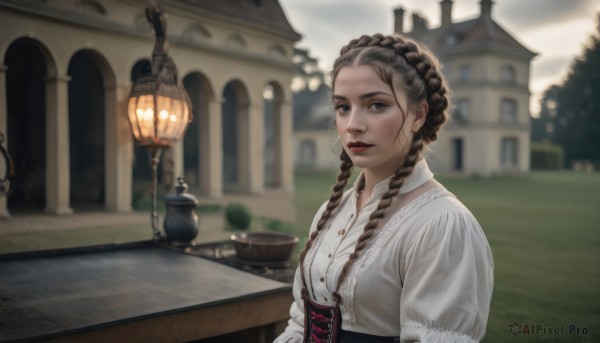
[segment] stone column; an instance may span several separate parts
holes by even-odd
[[[279,116],[280,120],[279,131],[279,135],[281,144],[277,158],[279,164],[278,168],[280,168],[280,175],[279,184],[282,189],[288,191],[293,191],[294,188],[293,173],[294,166],[293,165],[294,156],[293,145],[293,132],[292,109],[292,103],[289,101],[285,101],[281,104]]]
[[[44,212],[54,214],[70,214],[74,211],[70,208],[70,173],[69,124],[68,101],[68,83],[71,78],[66,75],[62,76],[51,77],[46,80],[46,139],[47,143],[46,148],[46,206]]]
[[[242,156],[246,155],[245,158],[240,158],[243,163],[240,168],[247,173],[246,180],[248,181],[244,190],[251,194],[259,194],[264,192],[264,155],[263,151],[264,147],[264,115],[263,102],[261,98],[260,102],[250,104],[249,109],[247,125],[247,146],[245,150],[242,150]],[[240,128],[245,129],[240,124]]]
[[[8,142],[7,121],[7,113],[6,84],[6,70],[8,69],[6,65],[0,64],[0,131],[4,136],[4,142],[2,143],[4,147],[8,149]],[[5,194],[0,194],[0,219],[6,219],[10,217],[10,213],[7,207],[7,198]],[[9,166],[3,166],[1,170],[3,171]]]
[[[106,127],[105,134],[105,175],[106,195],[105,208],[110,211],[125,212],[131,211],[132,191],[132,169],[133,147],[133,139],[127,113],[127,105],[128,97],[131,85],[118,85],[114,84],[105,86],[106,103],[105,108]]]
[[[180,146],[180,142],[179,142],[170,148],[162,151],[161,157],[163,174],[162,180],[159,180],[162,185],[168,192],[172,189],[176,181],[177,176],[180,176],[177,173],[178,156],[182,153],[182,149]],[[178,163],[181,164],[182,162]],[[158,200],[161,201],[161,199]]]
[[[208,107],[208,113],[204,114],[200,114],[200,118],[196,118],[200,121],[200,147],[201,159],[200,164],[201,192],[208,197],[217,198],[222,197],[222,170],[223,164],[222,133],[222,116],[221,112],[223,99],[217,99],[211,101]]]
[[[173,153],[172,156],[172,160],[174,164],[172,167],[172,173],[173,177],[169,188],[173,188],[175,185],[178,177],[184,175],[184,156],[183,141],[183,137],[170,149]]]
[[[282,107],[283,103],[278,100],[273,105],[273,120],[271,124],[273,133],[273,148],[272,146],[273,161],[272,165],[273,171],[272,173],[274,186],[280,188],[282,185],[282,175],[283,167],[282,163],[284,156],[282,156],[284,142],[283,141],[284,134],[282,124],[283,120],[282,115]],[[286,137],[289,139],[290,135]]]

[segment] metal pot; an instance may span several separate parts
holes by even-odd
[[[199,231],[199,224],[198,217],[195,211],[198,201],[195,196],[187,192],[188,186],[181,176],[177,180],[177,184],[175,188],[175,192],[170,193],[165,197],[167,209],[163,224],[165,233],[168,241],[178,245],[189,245],[197,235]]]

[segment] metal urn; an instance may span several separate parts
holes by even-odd
[[[163,225],[167,240],[172,243],[178,245],[190,245],[199,232],[199,222],[198,217],[195,211],[198,201],[195,196],[187,192],[188,186],[181,176],[177,179],[177,184],[175,188],[175,192],[170,193],[165,197],[167,209]]]

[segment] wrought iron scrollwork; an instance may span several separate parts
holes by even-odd
[[[4,134],[0,132],[0,152],[4,161],[4,166],[5,170],[0,181],[0,194],[6,194],[10,189],[10,180],[14,178],[15,174],[13,161],[7,149],[3,146],[4,140]]]

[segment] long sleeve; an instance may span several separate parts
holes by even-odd
[[[480,341],[484,337],[493,286],[493,262],[491,252],[483,231],[473,216],[465,209],[450,209],[434,215],[412,238],[400,264],[403,286],[400,307],[401,342],[449,342],[471,343]]]

